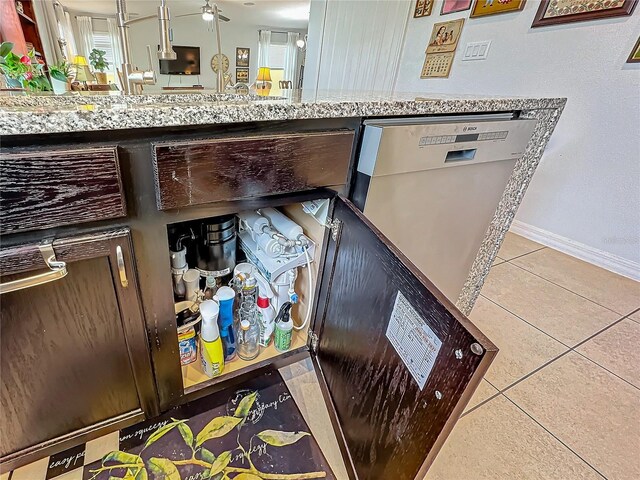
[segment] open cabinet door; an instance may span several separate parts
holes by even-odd
[[[340,228],[329,243],[322,275],[314,329],[318,337],[315,361],[319,376],[339,437],[359,479],[422,479],[497,352],[497,348],[463,315],[348,201],[337,198],[332,219],[340,221]]]

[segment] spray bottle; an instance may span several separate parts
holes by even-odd
[[[224,353],[219,331],[217,320],[219,312],[219,307],[217,303],[212,300],[205,300],[199,306],[202,319],[202,323],[200,335],[201,342],[200,351],[203,370],[208,377],[212,378],[221,374],[224,367]]]
[[[293,322],[290,315],[290,311],[292,306],[292,302],[285,302],[281,307],[275,320],[275,329],[274,342],[276,350],[280,352],[285,352],[289,350],[291,346],[293,331]]]
[[[259,342],[260,346],[266,347],[270,344],[275,325],[275,312],[273,308],[270,304],[269,297],[262,294],[262,290],[260,290],[257,303],[258,311],[258,320],[260,328],[260,335]]]

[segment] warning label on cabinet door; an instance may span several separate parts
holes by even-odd
[[[441,346],[442,342],[419,315],[399,290],[387,329],[386,335],[389,340],[422,390],[434,365]]]

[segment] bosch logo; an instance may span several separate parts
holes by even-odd
[[[468,131],[472,131],[477,130],[477,127],[475,126],[466,126],[462,128],[464,132]]]

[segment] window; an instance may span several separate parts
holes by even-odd
[[[116,65],[115,65],[113,48],[110,35],[108,32],[96,31],[94,29],[93,38],[94,48],[105,51],[106,52],[105,59],[109,63],[109,68],[105,72],[110,83],[116,83]]]

